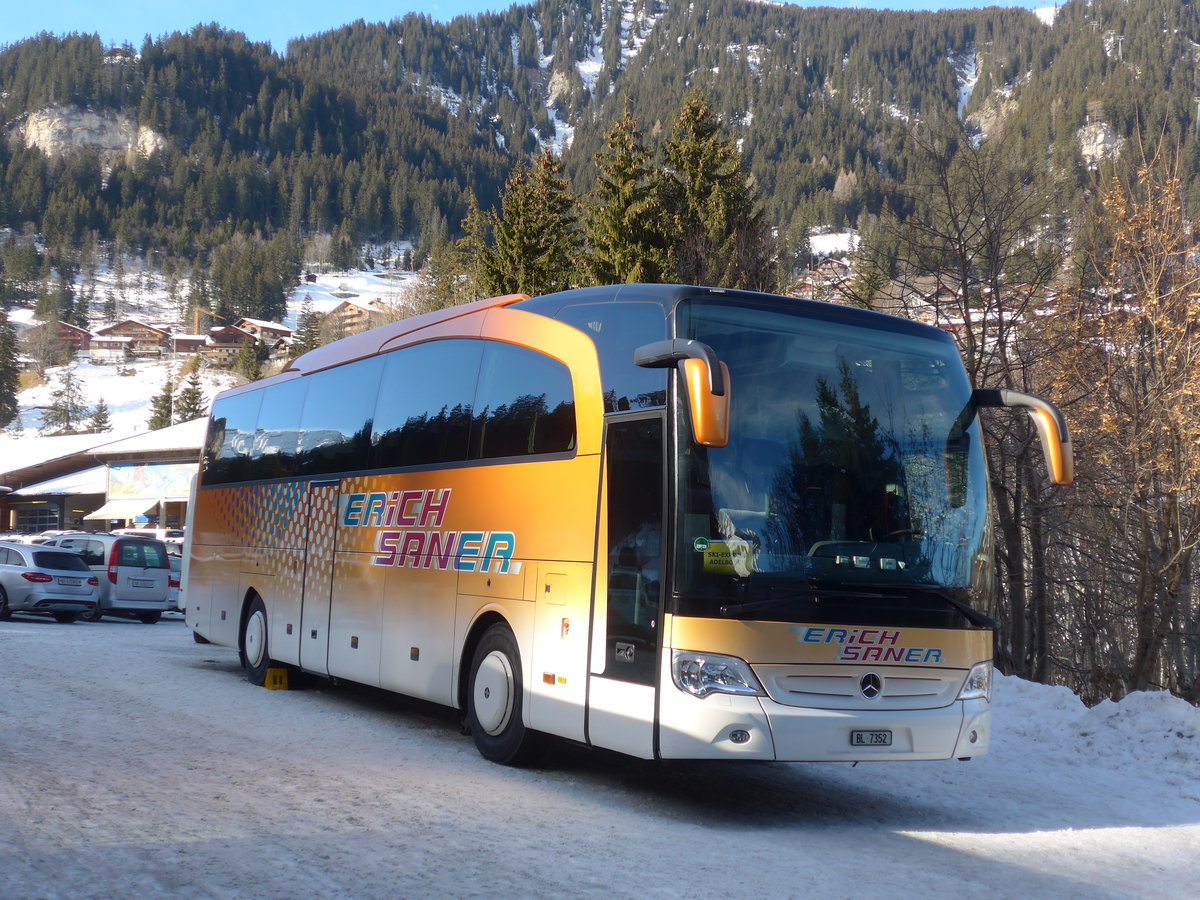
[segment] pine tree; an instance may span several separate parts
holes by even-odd
[[[112,425],[109,408],[105,400],[101,398],[94,409],[88,421],[86,431],[92,433],[99,433],[111,431]]]
[[[414,297],[413,306],[419,313],[447,308],[474,297],[464,294],[464,259],[458,243],[439,238],[434,243],[425,266],[420,270],[418,282],[409,293]]]
[[[250,340],[242,344],[234,360],[233,368],[245,377],[248,382],[256,381],[262,377],[260,362],[254,341]]]
[[[584,208],[584,226],[588,242],[588,251],[585,261],[592,281],[597,284],[655,282],[663,281],[670,270],[670,222],[661,180],[655,176],[651,155],[644,145],[635,118],[627,111],[608,133],[606,151],[596,154],[597,184]]]
[[[158,430],[170,426],[173,422],[173,412],[175,399],[174,394],[173,371],[168,369],[162,388],[158,394],[152,399],[151,414],[148,424],[149,430]]]
[[[468,193],[468,211],[461,224],[463,235],[456,243],[455,247],[462,270],[461,292],[463,296],[474,299],[485,296],[489,293],[488,281],[484,274],[484,266],[490,249],[489,240],[491,225],[494,220],[480,209],[474,190]]]
[[[0,308],[0,427],[5,427],[19,417],[17,394],[19,389],[19,367],[17,359],[17,341],[14,330],[5,311]]]
[[[314,312],[312,295],[306,293],[301,305],[301,309],[297,322],[297,329],[289,349],[289,358],[296,358],[320,345],[320,336],[321,314]]]
[[[561,165],[551,151],[545,150],[537,159],[532,170],[522,167],[509,178],[499,217],[493,220],[494,245],[485,253],[480,265],[485,294],[521,293],[537,295],[565,289],[571,286],[580,249],[576,225],[576,202],[561,174]]]
[[[58,376],[58,383],[51,393],[50,402],[43,414],[42,431],[51,434],[73,434],[78,432],[89,414],[83,387],[72,366],[68,364]]]
[[[176,423],[188,422],[207,416],[208,406],[204,394],[199,371],[194,369],[188,376],[174,403],[174,419]]]
[[[757,195],[748,185],[737,144],[723,135],[720,124],[702,91],[694,88],[686,97],[666,146],[667,165],[664,189],[668,193],[679,236],[674,251],[676,273],[681,281],[723,287],[768,290],[775,286],[774,247],[757,202]]]

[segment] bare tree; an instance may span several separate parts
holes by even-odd
[[[946,327],[956,336],[972,385],[978,387],[1044,391],[1037,365],[1051,350],[1037,321],[1048,305],[1049,288],[1061,266],[1062,244],[1050,228],[1053,185],[1033,161],[1014,157],[1001,137],[979,143],[952,117],[915,128],[909,137],[922,169],[910,180],[900,207],[907,215],[892,215],[890,225],[876,229],[857,254],[870,260],[874,276],[855,288],[858,302],[877,302],[880,292],[891,298],[890,310]],[[998,528],[997,561],[1003,600],[999,609],[998,661],[1005,670],[1046,680],[1050,652],[1047,643],[1053,598],[1046,565],[1046,510],[1056,499],[1045,486],[1044,470],[1035,436],[1024,417],[985,417]],[[881,290],[883,272],[895,276]]]
[[[1073,399],[1077,445],[1088,460],[1063,528],[1072,538],[1074,561],[1066,588],[1072,600],[1061,623],[1081,690],[1095,698],[1151,688],[1168,688],[1194,701],[1200,698],[1200,612],[1192,589],[1200,540],[1200,495],[1195,484],[1200,465],[1200,248],[1183,205],[1178,166],[1158,154],[1103,190],[1089,230],[1087,265],[1060,314],[1064,330],[1074,338],[1075,352],[1063,358],[1062,391]]]

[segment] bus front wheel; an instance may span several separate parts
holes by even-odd
[[[475,745],[482,756],[497,763],[515,765],[530,761],[536,750],[537,736],[524,726],[522,719],[523,686],[520,656],[515,637],[508,625],[497,623],[486,630],[473,654],[468,695],[468,720]]]
[[[251,603],[242,627],[241,644],[241,661],[250,682],[260,686],[265,684],[267,672],[271,665],[268,649],[267,617],[264,603],[260,597],[255,596]]]

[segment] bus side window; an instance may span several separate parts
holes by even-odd
[[[531,350],[497,342],[487,342],[475,402],[470,446],[472,459],[489,459],[571,451],[574,447],[576,434],[573,389],[569,370],[557,360]]]
[[[251,454],[255,479],[268,479],[295,475],[297,470],[298,423],[305,398],[306,390],[311,379],[300,378],[265,389],[263,402],[258,417]]]
[[[205,458],[204,482],[208,484],[230,483],[254,478],[250,458],[263,391],[257,390],[220,400],[214,406]]]
[[[466,457],[473,399],[478,378],[483,342],[475,340],[446,340],[427,343],[390,352],[385,356],[380,391],[374,414],[371,438],[371,464],[374,469],[464,461]]]
[[[383,364],[382,358],[374,357],[315,374],[311,378],[300,419],[299,456],[300,475],[316,475],[356,471],[367,468],[373,412]]]

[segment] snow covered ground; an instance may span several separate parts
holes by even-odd
[[[178,618],[150,626],[113,620],[65,625],[19,618],[0,625],[0,896],[7,898],[393,898],[397,897],[796,898],[972,897],[1005,898],[1180,898],[1197,896],[1200,869],[1200,710],[1170,696],[1140,694],[1088,710],[1068,691],[999,678],[991,755],[971,762],[848,764],[652,763],[566,746],[536,769],[508,769],[481,760],[450,711],[350,685],[279,693],[248,685],[231,650],[194,644]]]

